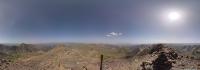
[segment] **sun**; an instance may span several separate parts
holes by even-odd
[[[184,19],[185,15],[185,13],[183,11],[177,10],[170,10],[172,11],[167,11],[163,14],[165,14],[164,17],[165,17],[164,20],[166,21],[162,22],[166,25],[164,26],[171,27],[175,27],[176,28],[177,27],[181,27],[185,25],[184,23],[185,19],[184,21],[185,17]]]
[[[168,17],[170,21],[175,21],[180,20],[181,16],[182,15],[178,12],[173,11],[175,12],[170,12],[168,13]]]

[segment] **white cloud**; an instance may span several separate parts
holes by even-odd
[[[106,35],[107,37],[111,37],[111,35]]]
[[[106,37],[118,37],[122,35],[123,35],[123,33],[117,32],[111,32],[107,34]]]
[[[115,32],[112,32],[108,34],[111,34],[109,35],[117,36],[119,34]]]

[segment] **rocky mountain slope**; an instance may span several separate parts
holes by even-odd
[[[18,58],[16,61],[12,62],[6,59],[0,60],[1,65],[0,68],[3,70],[99,70],[100,62],[100,54],[104,55],[103,66],[103,70],[177,70],[192,69],[196,70],[200,69],[200,60],[197,59],[192,56],[188,56],[194,52],[196,52],[194,56],[199,55],[198,51],[199,49],[195,47],[195,50],[190,50],[193,52],[182,52],[185,50],[174,48],[172,48],[167,45],[160,44],[152,45],[140,45],[128,47],[111,45],[93,44],[77,44],[75,45],[58,45],[52,49],[46,52],[32,52],[28,53],[25,55],[23,55],[23,58]]]

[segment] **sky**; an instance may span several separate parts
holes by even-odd
[[[98,43],[199,43],[200,41],[200,12],[200,0],[0,0],[0,43],[19,43],[23,42],[28,43],[37,43],[60,42],[75,42]],[[170,21],[168,15],[171,11],[176,12],[181,16],[178,20],[174,21]]]

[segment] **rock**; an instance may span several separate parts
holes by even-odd
[[[171,64],[175,64],[177,62],[175,61],[178,57],[178,54],[171,48],[169,48],[165,46],[162,44],[158,44],[154,46],[153,46],[151,50],[150,55],[155,56],[159,56],[150,62],[142,62],[141,66],[142,68],[142,70],[169,70],[174,66]]]
[[[2,59],[0,59],[0,70],[3,70],[9,66],[11,62],[10,60]]]

